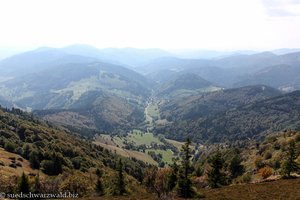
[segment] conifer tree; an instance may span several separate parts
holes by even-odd
[[[191,151],[190,146],[191,142],[190,139],[187,139],[186,143],[182,146],[181,153],[181,167],[179,171],[178,184],[178,194],[180,197],[189,198],[193,197],[195,193],[192,187],[192,183],[189,176],[191,172],[191,164],[190,160],[192,156],[191,155]]]
[[[38,169],[40,168],[40,164],[38,152],[34,151],[33,151],[29,154],[29,158],[30,166],[34,169]]]
[[[172,170],[168,181],[168,186],[169,190],[173,190],[177,183],[178,177],[177,179],[178,170],[178,166],[176,162],[175,160],[171,166]]]
[[[102,169],[101,171],[98,167],[96,170],[96,176],[97,174],[98,178],[101,178],[103,174]]]
[[[208,174],[208,180],[210,187],[215,188],[219,187],[225,183],[225,175],[222,171],[224,162],[222,158],[221,152],[218,150],[215,155],[211,157],[209,161],[211,169],[209,170],[207,176]]]
[[[289,145],[288,153],[286,159],[283,163],[282,166],[282,174],[287,177],[291,177],[291,173],[296,171],[300,170],[300,166],[299,165],[295,160],[297,157],[297,153],[296,149],[295,142],[296,141],[292,140]]]
[[[21,193],[28,194],[30,191],[30,187],[29,183],[28,178],[23,171],[21,178],[20,176],[20,179],[18,185],[17,191],[19,192],[17,193]]]
[[[53,167],[53,171],[55,175],[62,173],[62,169],[63,159],[61,155],[59,154],[53,153],[52,156],[52,160],[54,164]]]
[[[123,164],[121,159],[119,159],[117,169],[118,174],[117,181],[117,191],[119,195],[124,195],[122,194],[126,193],[125,184],[123,170]]]
[[[96,183],[96,191],[99,196],[102,196],[104,194],[104,190],[102,182],[100,178],[99,177]]]
[[[242,159],[238,151],[239,150],[235,150],[233,157],[231,159],[228,168],[229,166],[230,175],[231,173],[231,178],[233,179],[243,174],[245,170],[243,165],[241,164],[242,160]]]

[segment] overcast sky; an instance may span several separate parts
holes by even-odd
[[[155,47],[167,49],[178,48],[193,48],[223,50],[234,50],[243,49],[266,50],[281,48],[300,48],[300,0],[25,0],[0,0],[0,47],[19,47],[23,48],[43,46],[60,47],[76,43],[90,44],[100,48],[109,47],[124,47],[151,48]]]

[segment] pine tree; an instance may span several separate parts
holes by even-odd
[[[171,165],[172,171],[169,177],[168,182],[168,187],[170,191],[173,190],[177,183],[178,177],[177,179],[178,170],[178,166],[175,160],[174,163]]]
[[[53,153],[52,155],[52,159],[53,163],[54,163],[53,168],[54,175],[58,175],[58,174],[62,173],[63,158],[62,157],[60,154]]]
[[[97,174],[98,178],[101,178],[103,174],[102,169],[101,171],[98,167],[96,170],[96,176]]]
[[[99,177],[96,183],[96,191],[99,196],[105,195],[104,194],[104,190],[102,182],[100,178]]]
[[[230,175],[231,173],[231,178],[233,179],[243,174],[244,172],[244,166],[241,164],[242,160],[240,156],[238,151],[236,150],[233,155],[232,160],[231,158],[228,168],[229,166]]]
[[[189,198],[193,197],[195,193],[192,187],[192,183],[189,176],[191,172],[191,165],[190,160],[192,156],[191,155],[191,151],[190,146],[191,142],[190,139],[187,139],[186,143],[182,146],[181,153],[181,167],[179,171],[178,184],[178,194],[180,197]]]
[[[289,145],[288,153],[285,161],[283,162],[282,167],[282,173],[284,176],[291,177],[291,173],[300,169],[300,168],[299,164],[294,160],[297,158],[297,154],[296,149],[295,142],[296,141],[292,140]]]
[[[19,192],[17,193],[21,193],[28,194],[30,191],[30,187],[29,183],[28,178],[23,171],[21,178],[20,176],[20,179],[18,185],[17,191]]]
[[[117,190],[119,195],[124,195],[122,194],[126,193],[125,184],[123,170],[123,164],[121,159],[120,158],[118,163],[117,170],[118,174],[117,183]]]
[[[30,166],[34,169],[39,169],[40,167],[39,155],[38,152],[34,151],[33,151],[29,154],[29,158]]]
[[[222,156],[220,152],[221,151],[217,151],[216,153],[209,161],[211,168],[208,172],[208,180],[210,187],[215,188],[219,187],[225,183],[225,175],[226,174],[222,173],[223,166],[224,160],[223,162]]]

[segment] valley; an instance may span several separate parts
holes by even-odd
[[[221,58],[209,59],[194,59],[182,58],[158,49],[145,50],[135,49],[99,49],[88,46],[76,45],[62,48],[41,48],[13,56],[0,61],[0,72],[5,78],[0,80],[0,173],[4,178],[17,177],[13,185],[7,185],[0,190],[7,190],[11,187],[17,187],[17,180],[24,172],[28,176],[31,187],[37,182],[36,178],[39,173],[44,192],[50,190],[49,185],[54,184],[57,191],[78,190],[81,197],[88,198],[104,195],[103,199],[124,198],[137,198],[139,193],[147,199],[179,198],[181,183],[190,183],[190,192],[196,198],[221,199],[225,192],[233,193],[228,198],[235,199],[242,190],[246,198],[249,192],[246,188],[252,185],[258,199],[264,197],[260,188],[275,187],[272,181],[284,185],[289,185],[299,174],[298,167],[288,171],[286,166],[289,161],[297,167],[299,163],[300,113],[300,96],[298,84],[300,73],[298,69],[300,54],[296,52],[277,55],[271,52],[261,52],[249,55],[229,55]],[[76,180],[84,178],[83,188],[76,186]],[[212,175],[214,168],[218,168],[216,178]],[[292,152],[291,160],[284,159]],[[272,198],[271,192],[265,198]]]
[[[0,1],[0,200],[24,199],[150,200],[300,200],[300,0],[188,0],[110,0],[75,0],[44,0]]]

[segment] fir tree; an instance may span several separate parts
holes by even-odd
[[[187,139],[186,143],[182,146],[181,153],[181,167],[179,171],[178,184],[178,194],[180,197],[189,198],[193,197],[195,193],[192,187],[192,183],[189,176],[191,172],[191,164],[190,160],[192,156],[191,155],[191,151],[190,146],[191,142],[190,139]]]
[[[243,165],[241,164],[242,160],[240,156],[238,151],[236,150],[234,153],[234,154],[231,160],[230,161],[229,165],[229,169],[231,176],[232,180],[233,179],[243,174],[245,170]]]
[[[291,173],[299,170],[300,169],[299,164],[294,160],[297,158],[297,154],[296,149],[295,142],[296,141],[292,140],[289,145],[288,153],[285,161],[283,162],[282,167],[282,174],[287,177],[291,177]]]
[[[39,155],[38,152],[34,151],[33,151],[29,154],[29,158],[30,166],[34,169],[39,169],[40,167]]]
[[[104,194],[104,190],[102,182],[100,178],[99,177],[96,183],[96,191],[99,196],[105,195]]]
[[[178,177],[177,179],[178,170],[178,166],[175,160],[174,163],[171,165],[172,171],[168,180],[168,187],[170,191],[173,190],[177,183]]]
[[[17,189],[18,193],[22,193],[27,194],[30,192],[30,187],[29,183],[28,178],[23,171],[21,178],[20,176],[20,178]]]
[[[54,153],[52,154],[52,158],[53,164],[54,162],[53,169],[54,175],[58,175],[58,174],[62,173],[62,171],[63,159],[61,155]]]
[[[121,159],[120,158],[118,163],[117,170],[118,174],[117,181],[117,191],[119,195],[124,195],[122,194],[126,193],[125,184],[123,170],[123,164]]]
[[[224,160],[223,162],[222,156],[220,152],[221,151],[217,151],[216,153],[209,161],[211,168],[208,172],[208,180],[210,187],[215,188],[219,187],[225,183],[225,175],[222,171],[223,167]]]
[[[96,176],[97,174],[98,178],[101,178],[103,174],[102,169],[101,171],[98,167],[96,170]]]

